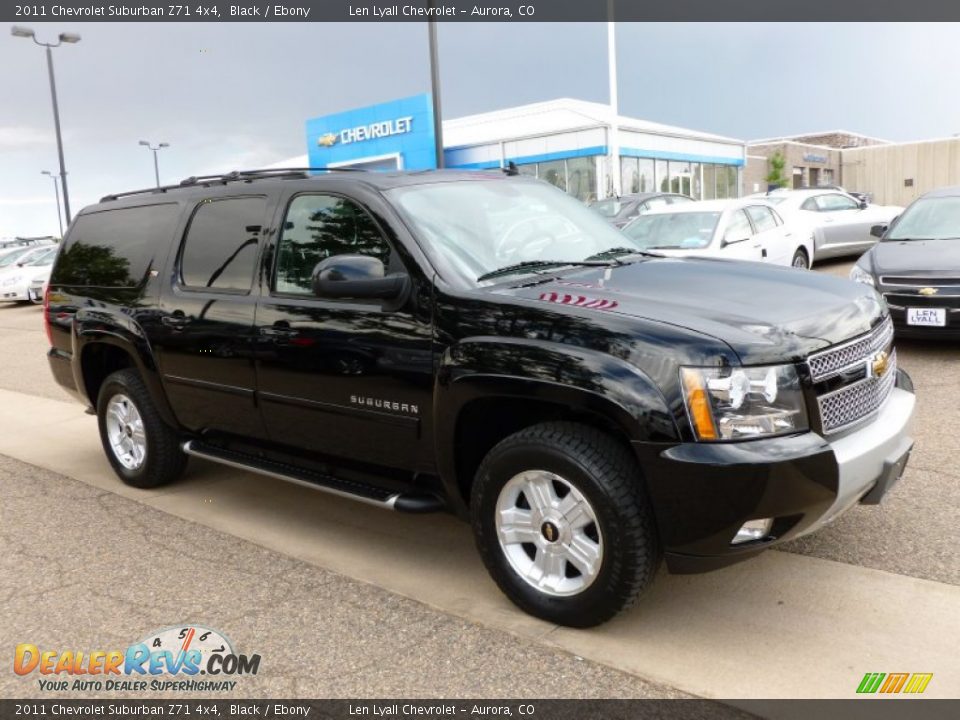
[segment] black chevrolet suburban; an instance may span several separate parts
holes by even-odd
[[[667,258],[642,250],[581,203],[539,180],[499,173],[438,171],[401,173],[283,170],[189,178],[178,185],[108,196],[79,213],[64,240],[44,299],[50,365],[57,380],[97,414],[104,452],[122,481],[146,489],[176,480],[190,455],[402,512],[450,511],[470,521],[482,559],[500,588],[523,610],[555,623],[584,627],[601,623],[632,603],[650,583],[663,557],[672,572],[699,572],[739,561],[822,526],[856,503],[876,504],[901,474],[912,445],[908,430],[915,402],[910,379],[897,365],[888,310],[872,287],[808,271],[713,259]]]

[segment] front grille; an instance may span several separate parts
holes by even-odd
[[[868,416],[877,410],[887,398],[894,386],[897,372],[896,350],[892,350],[886,373],[880,376],[869,377],[818,397],[818,403],[822,427],[824,434],[836,432]]]
[[[867,334],[848,342],[820,352],[810,356],[807,362],[813,382],[818,382],[858,365],[885,348],[892,341],[893,333],[893,325],[888,317],[880,324]]]
[[[923,277],[901,276],[880,276],[880,285],[894,285],[910,287],[951,287],[960,286],[960,277]]]
[[[898,293],[884,293],[883,296],[890,307],[902,308],[909,307],[960,308],[960,295],[956,294],[941,294],[926,296],[917,294],[909,295]]]

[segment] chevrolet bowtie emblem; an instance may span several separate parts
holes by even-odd
[[[318,137],[317,143],[319,146],[330,147],[337,143],[337,135],[333,133],[328,133]]]
[[[931,287],[925,287],[918,290],[918,294],[926,296],[930,296],[934,295],[938,293],[938,289]]]
[[[870,360],[870,364],[871,372],[874,377],[879,377],[886,373],[889,365],[889,355],[885,351],[881,351]]]

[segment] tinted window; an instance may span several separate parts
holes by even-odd
[[[199,205],[192,218],[181,255],[181,281],[186,287],[234,291],[250,291],[257,256],[258,238],[265,211],[265,198],[248,197],[205,201]]]
[[[173,236],[180,211],[176,204],[160,204],[82,214],[76,218],[66,240],[62,254],[57,264],[54,282],[69,285],[109,287],[132,287],[144,281],[156,254],[163,254]]]
[[[763,232],[775,228],[777,224],[771,209],[761,206],[751,206],[747,208],[747,212],[753,221],[756,228],[757,232]]]
[[[377,257],[388,267],[390,249],[371,218],[356,204],[344,198],[324,195],[305,195],[294,198],[287,212],[279,244],[274,291],[283,293],[312,294],[312,273],[316,264],[329,257],[344,254],[357,254]]]
[[[851,198],[837,194],[830,194],[817,197],[817,203],[820,210],[825,212],[856,209],[859,208],[859,204]]]

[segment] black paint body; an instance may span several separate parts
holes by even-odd
[[[775,530],[778,541],[792,537],[833,501],[837,485],[836,463],[829,445],[813,431],[776,439],[715,444],[694,442],[679,388],[679,367],[797,363],[815,351],[871,330],[887,313],[871,288],[819,274],[758,264],[702,259],[645,258],[622,266],[563,269],[552,277],[508,276],[486,287],[467,288],[440,275],[385,193],[398,185],[476,178],[477,173],[400,174],[360,173],[208,184],[105,201],[80,213],[175,202],[180,217],[166,241],[152,248],[151,270],[132,288],[97,287],[96,277],[79,284],[57,262],[51,280],[47,311],[53,346],[48,356],[57,381],[85,403],[95,405],[99,384],[109,370],[129,364],[139,369],[164,419],[188,437],[254,450],[269,457],[398,490],[430,491],[442,497],[450,510],[466,518],[470,484],[481,457],[501,438],[531,422],[568,418],[602,427],[632,446],[644,474],[670,567],[680,572],[709,569],[754,554],[772,543],[731,548],[730,539],[747,518],[774,516],[791,518]],[[392,246],[411,282],[401,303],[290,298],[270,292],[278,232],[292,196],[318,192],[341,194],[364,207]],[[266,196],[266,213],[257,235],[257,268],[251,293],[188,292],[178,285],[178,251],[192,212],[204,200],[248,195]],[[815,388],[803,377],[808,407],[814,406]],[[519,178],[486,176],[489,182],[535,182]]]

